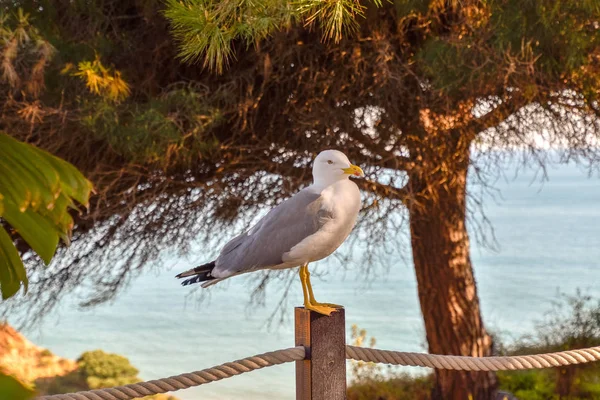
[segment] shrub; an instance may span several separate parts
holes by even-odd
[[[510,346],[503,346],[499,338],[494,336],[501,355],[519,355],[536,354],[591,347],[600,345],[600,301],[578,291],[572,296],[560,293],[543,320],[536,323],[534,334],[522,338],[516,343]],[[498,371],[499,389],[512,394],[520,400],[569,400],[600,399],[600,363],[590,363],[558,368],[518,371]],[[352,382],[348,389],[348,400],[380,400],[429,399],[433,383],[432,375],[422,376],[413,376],[406,374],[398,374],[390,370],[385,371],[383,366],[371,363],[352,362],[350,369],[352,376]],[[360,346],[367,341],[366,331],[353,326],[351,339],[354,345]],[[374,345],[375,339],[371,337],[370,348]]]
[[[347,390],[347,396],[348,400],[424,400],[429,399],[433,384],[432,375],[420,376],[414,376],[407,374],[396,374],[392,376],[384,379],[365,379],[350,385]]]
[[[350,366],[350,370],[352,382],[347,391],[348,400],[423,400],[428,399],[433,385],[433,380],[431,375],[421,376],[412,376],[408,374],[400,374],[394,369],[389,366],[368,362],[358,361],[352,360]],[[377,340],[373,337],[367,340],[367,332],[356,325],[352,325],[351,336],[351,343],[355,346],[362,346],[366,343],[369,343],[369,347],[373,348]]]
[[[132,366],[127,358],[116,354],[106,353],[101,350],[92,351],[83,353],[77,361],[78,363],[80,372],[87,377],[96,377],[102,379],[114,378],[126,376],[127,377],[136,377],[139,371],[136,368]]]
[[[520,400],[553,400],[558,398],[555,394],[555,383],[552,378],[552,374],[542,370],[528,370],[524,371],[499,371],[497,374],[500,388],[505,391],[511,393]]]
[[[139,382],[138,370],[132,366],[127,358],[116,354],[111,354],[98,350],[83,353],[78,360],[78,369],[64,376],[52,379],[48,382],[37,382],[39,387],[43,385],[45,394],[59,394],[124,385]],[[158,394],[158,395],[143,397],[147,400],[178,400],[173,396],[165,394]]]
[[[50,350],[46,349],[45,349],[40,352],[40,356],[43,358],[49,357],[53,356],[53,354]]]
[[[582,293],[579,289],[574,296],[558,293],[558,300],[554,301],[550,310],[545,316],[544,320],[537,322],[534,335],[525,337],[515,344],[505,349],[505,354],[514,355],[535,354],[562,351],[596,346],[600,345],[600,301]],[[588,399],[600,399],[600,366],[597,362],[550,369],[526,371],[506,371],[498,374],[501,388],[512,392],[519,400]]]

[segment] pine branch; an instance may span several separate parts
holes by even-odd
[[[301,20],[307,27],[317,22],[322,32],[323,40],[332,40],[337,43],[346,35],[354,33],[358,28],[358,17],[364,17],[365,6],[358,0],[338,0],[332,1],[310,0],[298,0],[294,2],[279,0],[236,1],[230,0],[214,1],[198,0],[168,0],[165,15],[170,21],[173,33],[179,44],[179,54],[185,62],[196,62],[202,60],[205,67],[220,73],[234,56],[233,47],[235,41],[244,41],[248,47],[265,39],[274,32],[288,28],[295,20]],[[369,0],[380,7],[381,0]]]
[[[195,62],[203,59],[203,66],[221,73],[223,69],[234,56],[233,51],[234,41],[243,41],[249,46],[264,39],[277,30],[282,29],[290,25],[294,15],[292,7],[283,0],[270,0],[243,2],[229,0],[219,1],[185,0],[187,1],[168,0],[165,15],[170,21],[175,38],[179,41],[180,56],[187,62]]]

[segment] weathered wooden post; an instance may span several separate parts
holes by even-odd
[[[296,400],[346,400],[346,368],[345,345],[345,309],[340,309],[327,316],[310,311],[298,306],[295,310],[295,344],[305,346],[307,350],[307,359],[302,361],[296,361]]]

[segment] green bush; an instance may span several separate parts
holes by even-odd
[[[534,334],[523,338],[515,344],[504,349],[503,354],[508,355],[520,355],[545,353],[591,347],[600,345],[600,301],[582,293],[579,289],[574,296],[558,293],[558,300],[553,302],[551,310],[545,315],[545,319],[536,323]],[[566,399],[570,400],[589,399],[600,399],[600,363],[588,363],[583,364],[557,368],[527,371],[506,371],[498,373],[500,388],[512,393],[520,400],[543,400]]]
[[[107,353],[101,350],[96,350],[83,353],[77,361],[80,373],[90,382],[90,381],[95,383],[89,387],[99,387],[106,381],[129,381],[126,383],[132,383],[138,380],[137,375],[139,371],[131,365],[128,359],[120,355]]]
[[[59,394],[124,385],[141,381],[137,375],[139,371],[131,365],[128,359],[120,355],[107,353],[100,350],[96,350],[83,353],[77,361],[78,365],[78,369],[64,376],[51,379],[39,380],[36,384],[46,394]],[[147,400],[177,400],[177,398],[166,394],[160,394],[143,398]]]
[[[534,334],[523,338],[511,346],[503,346],[499,338],[495,336],[496,345],[500,350],[500,355],[517,355],[538,354],[596,346],[600,346],[600,301],[578,291],[572,296],[559,292],[557,301],[553,302],[551,310],[545,314],[545,320],[536,323]],[[510,393],[520,400],[581,400],[600,399],[600,363],[589,363],[565,367],[522,371],[498,371],[499,390]],[[429,399],[433,383],[433,375],[423,376],[399,375],[392,370],[384,371],[381,365],[370,363],[352,362],[350,370],[353,378],[348,389],[348,400],[380,400]],[[366,331],[352,326],[352,345],[361,346],[367,342]],[[371,338],[369,347],[373,347],[375,340]]]
[[[45,349],[40,352],[40,356],[43,358],[49,357],[53,356],[53,354],[50,350],[46,349]]]
[[[555,383],[551,374],[543,370],[529,370],[525,371],[500,371],[497,375],[499,382],[499,388],[504,391],[511,393],[520,400],[553,400],[559,398],[555,394]]]
[[[351,384],[347,390],[347,400],[424,400],[429,399],[433,384],[432,375],[422,376],[412,376],[408,374],[402,374],[398,375],[394,375],[387,379],[364,379],[359,382]]]
[[[420,376],[412,376],[408,374],[399,374],[395,369],[379,364],[368,362],[357,361],[353,360],[350,365],[350,372],[352,377],[351,384],[347,390],[347,396],[348,400],[424,400],[428,399],[433,385],[432,375]],[[352,325],[351,332],[351,344],[355,346],[364,346],[367,342],[370,348],[375,347],[376,340],[373,336],[368,339],[366,330],[360,328],[356,325]]]

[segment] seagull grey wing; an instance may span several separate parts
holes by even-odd
[[[222,278],[236,274],[275,266],[283,263],[282,256],[307,237],[317,232],[332,214],[322,208],[322,199],[320,194],[304,189],[291,198],[283,202],[272,210],[253,228],[229,242],[216,260],[216,266],[212,273],[215,278]]]
[[[269,213],[259,220],[254,226],[240,234],[231,240],[225,245],[221,251],[219,256],[225,255],[229,253],[246,242],[252,241],[251,234],[259,230],[262,225],[266,219],[271,215]]]
[[[248,239],[248,231],[245,231],[236,237],[230,240],[223,248],[220,253],[220,255],[223,255],[228,253],[234,250],[238,247],[244,243],[244,241]]]

